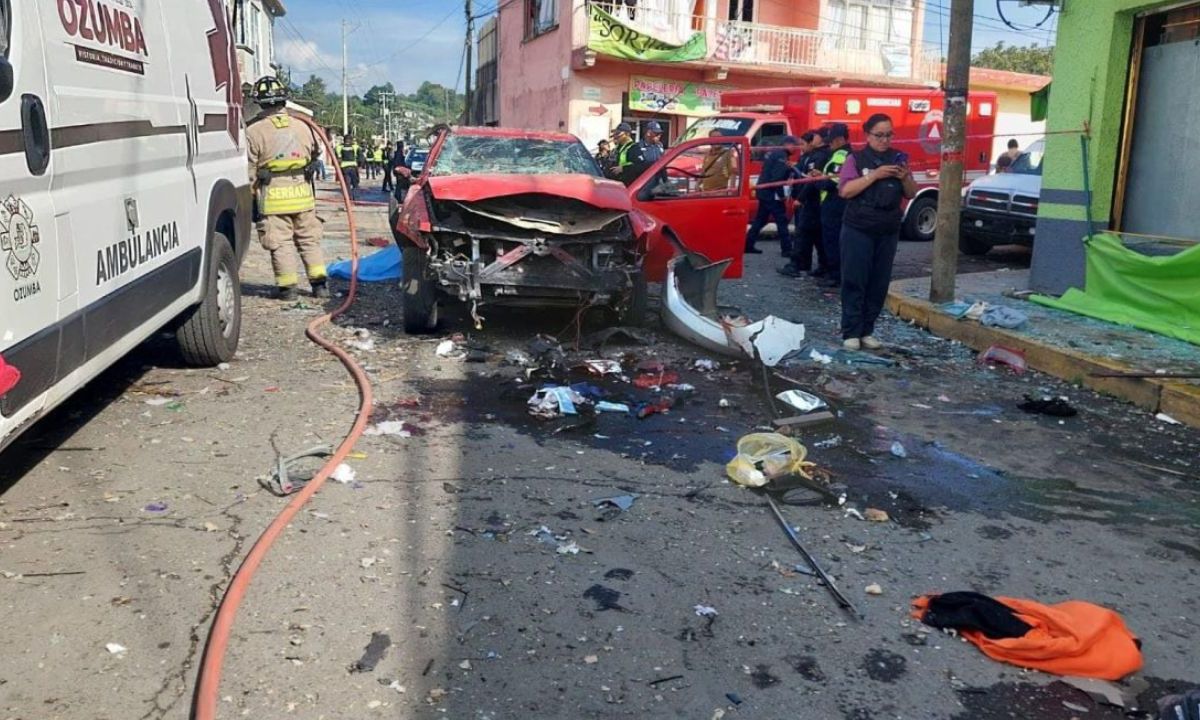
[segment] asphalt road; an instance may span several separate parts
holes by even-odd
[[[1196,431],[1157,422],[1140,410],[1042,376],[980,367],[968,351],[888,318],[881,329],[893,366],[798,365],[783,372],[830,401],[840,417],[800,436],[845,503],[785,507],[802,540],[865,616],[860,620],[839,609],[822,586],[793,569],[800,560],[756,493],[728,484],[722,471],[739,438],[774,417],[759,375],[740,362],[707,374],[690,368],[701,353],[652,325],[653,345],[608,346],[607,357],[667,362],[697,389],[669,414],[643,420],[608,414],[587,423],[534,420],[524,406],[533,388],[502,357],[542,332],[573,343],[572,313],[490,310],[481,333],[452,312],[439,336],[412,339],[399,332],[400,297],[393,287],[373,286],[333,335],[344,343],[365,327],[376,346],[356,352],[376,383],[375,421],[404,420],[412,437],[374,436],[358,443],[354,482],[326,486],[269,555],[242,609],[221,688],[223,718],[683,718],[944,719],[1122,717],[1051,677],[995,663],[959,639],[925,630],[908,616],[910,599],[922,593],[966,589],[1051,602],[1082,598],[1117,609],[1144,642],[1143,702],[1197,681],[1193,649],[1200,612],[1194,592],[1200,555]],[[288,307],[262,296],[270,276],[263,252],[253,248],[244,271],[248,292],[242,351],[229,369],[184,370],[163,338],[148,343],[45,421],[2,457],[0,718],[186,718],[207,626],[232,569],[284,502],[258,486],[276,456],[339,440],[351,422],[356,396],[341,366],[302,339],[302,327],[316,309]],[[785,280],[772,272],[779,258],[769,253],[749,259],[747,278],[723,285],[723,298],[755,315],[770,312],[804,321],[816,346],[834,345],[837,299],[808,280]],[[1024,414],[1015,407],[1025,393],[1065,394],[1080,412],[1064,420]],[[467,332],[488,360],[472,363],[438,358],[435,345],[452,331]],[[330,248],[345,255],[344,218],[329,209]],[[612,379],[602,384],[619,398],[644,399],[649,393]],[[363,209],[365,236],[386,234],[379,209]],[[901,267],[919,271],[928,248],[905,245]],[[888,523],[858,521],[846,508],[886,510]],[[383,651],[372,669],[356,669],[373,638]],[[636,494],[627,511],[596,504],[597,499]],[[696,605],[714,607],[716,618],[697,616]],[[596,356],[567,349],[572,361]]]

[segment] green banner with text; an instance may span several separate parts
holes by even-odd
[[[703,33],[696,33],[682,45],[671,44],[624,24],[595,4],[590,4],[590,32],[588,48],[599,53],[624,59],[648,62],[684,62],[704,59],[707,54],[707,43]]]

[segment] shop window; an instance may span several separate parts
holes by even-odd
[[[699,145],[681,153],[642,191],[650,199],[702,199],[740,196],[743,158],[739,146],[729,142]]]
[[[525,35],[526,39],[534,38],[557,28],[558,24],[558,14],[557,10],[558,0],[525,0]]]

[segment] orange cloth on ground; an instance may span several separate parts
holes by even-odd
[[[1024,599],[996,597],[998,601],[1012,609],[1021,620],[1033,628],[1020,638],[990,639],[978,631],[963,629],[959,633],[992,659],[1022,667],[1035,669],[1058,675],[1087,677],[1115,681],[1142,669],[1143,658],[1135,638],[1118,613],[1103,607],[1082,601],[1068,601],[1052,605],[1047,605]],[[914,617],[920,620],[929,602],[928,595],[914,600]]]

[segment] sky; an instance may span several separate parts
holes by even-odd
[[[412,93],[425,79],[462,90],[462,68],[465,21],[462,0],[284,0],[288,13],[276,23],[276,54],[279,61],[292,68],[294,81],[301,84],[311,73],[323,77],[331,90],[340,90],[341,44],[341,22],[344,17],[349,24],[348,61],[351,93],[360,95],[373,85],[391,81],[399,92]],[[998,17],[995,0],[975,0],[974,50],[1003,41],[1011,45],[1052,44],[1057,15],[1038,30],[1018,32],[1006,28]],[[926,42],[946,53],[950,0],[927,0]],[[1011,21],[1028,28],[1045,16],[1044,8],[1021,8],[1016,0],[1001,0]],[[477,14],[494,9],[500,0],[475,0]]]

